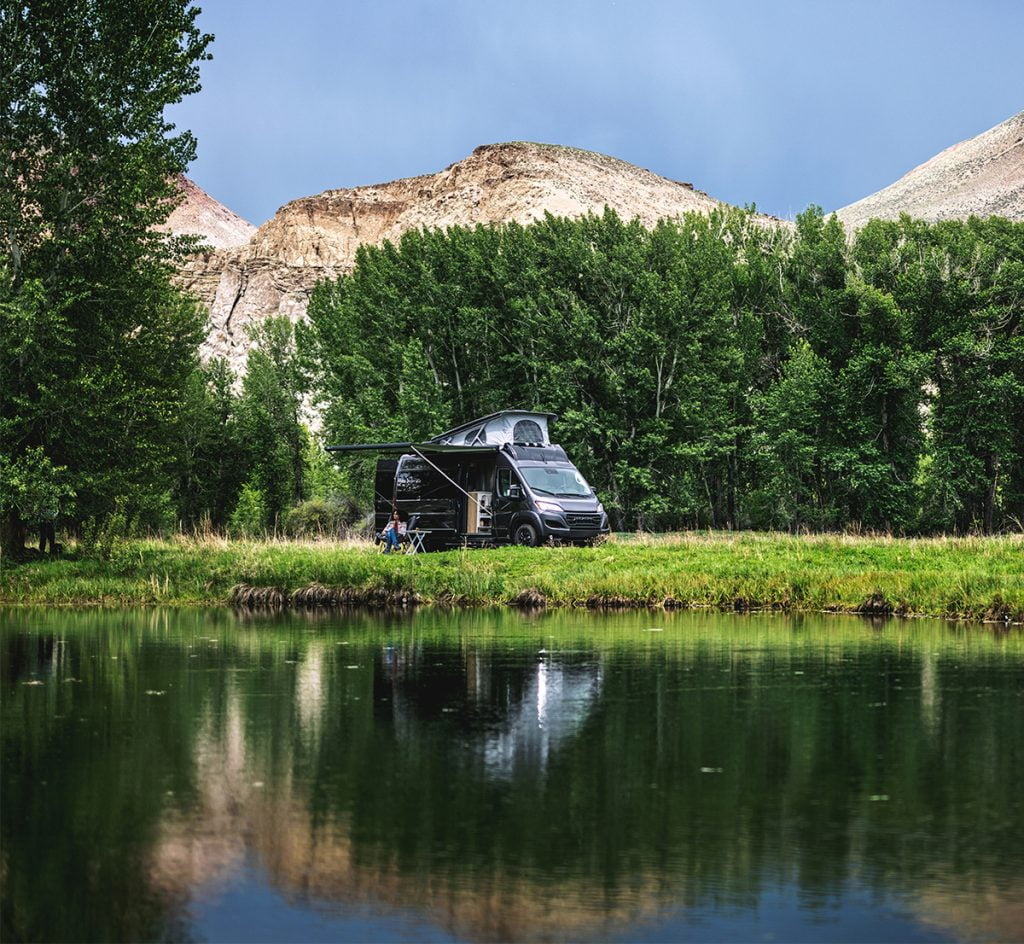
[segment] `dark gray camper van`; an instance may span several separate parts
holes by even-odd
[[[563,543],[588,544],[609,531],[608,518],[595,494],[561,447],[550,442],[547,428],[556,415],[512,410],[473,420],[422,443],[385,443],[327,447],[332,451],[375,451],[387,457],[378,460],[375,481],[375,525],[379,532],[397,509],[410,530],[423,535],[423,548],[437,549],[465,545],[485,546],[511,543],[532,546],[551,540]]]

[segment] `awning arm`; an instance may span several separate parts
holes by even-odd
[[[332,445],[325,447],[325,451],[330,452],[380,451],[399,452],[408,451],[412,444],[404,442],[397,442],[393,443],[362,444],[344,445]]]
[[[468,492],[464,489],[441,469],[429,459],[415,446],[411,446],[411,450],[418,456],[430,465],[461,492],[468,498],[472,499]]]
[[[371,451],[390,454],[401,454],[416,451],[437,454],[477,454],[496,453],[501,447],[496,444],[487,444],[474,446],[437,444],[429,442],[422,443],[403,442],[383,443],[338,445],[328,445],[325,450],[332,453],[353,452],[367,452]]]

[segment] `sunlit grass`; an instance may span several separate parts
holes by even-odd
[[[383,556],[366,541],[235,541],[213,536],[131,541],[116,548],[108,562],[76,556],[73,550],[65,559],[4,567],[0,580],[0,603],[132,605],[227,603],[234,586],[275,587],[287,593],[316,582],[338,590],[406,592],[424,601],[472,605],[507,604],[528,590],[554,606],[634,605],[856,611],[868,601],[897,613],[966,618],[1024,618],[1024,536],[907,539],[873,536],[701,532],[655,536],[618,536],[596,548],[565,548],[462,550],[412,556]]]

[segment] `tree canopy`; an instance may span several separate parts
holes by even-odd
[[[35,512],[18,501],[11,482],[33,477],[65,482],[59,511],[68,521],[108,512],[119,498],[144,514],[170,486],[168,467],[177,447],[179,406],[196,360],[205,318],[194,301],[171,285],[175,261],[191,244],[155,230],[174,206],[177,179],[195,155],[195,140],[166,119],[166,108],[199,89],[199,67],[211,38],[196,27],[197,8],[181,0],[2,0],[0,7],[0,129],[0,217],[5,253],[0,269],[0,351],[3,379],[0,407],[5,543],[10,548],[19,528]]]
[[[596,487],[618,528],[681,527],[865,528],[901,531],[994,529],[1024,518],[1024,354],[1021,324],[1023,226],[998,219],[928,224],[910,220],[872,223],[849,241],[839,221],[814,208],[799,217],[794,232],[765,226],[749,213],[723,210],[660,223],[651,230],[609,212],[576,220],[548,217],[534,224],[408,232],[397,245],[360,248],[354,272],[315,290],[299,340],[329,436],[340,442],[416,438],[478,415],[516,406],[560,413],[556,436]],[[350,481],[367,481],[365,468]]]

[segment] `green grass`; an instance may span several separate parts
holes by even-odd
[[[1024,619],[1024,536],[916,539],[719,532],[615,539],[592,549],[565,548],[466,550],[411,556],[385,556],[358,542],[241,542],[211,538],[131,541],[117,548],[109,561],[74,557],[4,567],[0,576],[0,603],[64,605],[196,605],[228,602],[236,585],[279,588],[285,595],[314,583],[383,601],[390,595],[414,596],[424,602],[464,605],[508,604],[526,593],[540,595],[548,605],[697,606],[853,612],[872,600],[877,608],[908,614],[971,619],[995,618]]]

